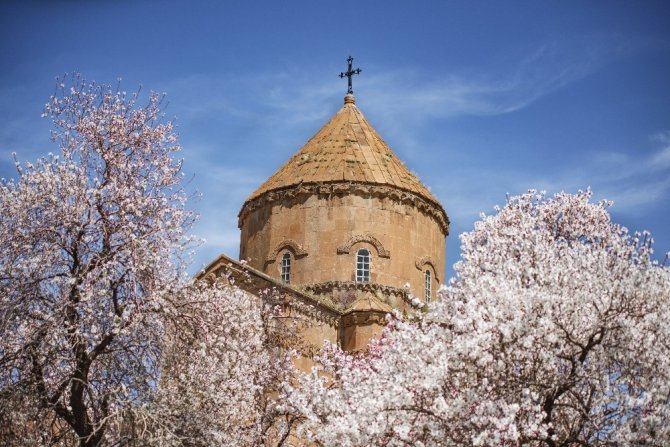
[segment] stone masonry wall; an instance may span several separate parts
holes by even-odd
[[[279,278],[282,256],[287,252],[291,254],[292,262],[291,284],[295,285],[321,283],[331,281],[355,281],[356,252],[361,248],[369,248],[371,255],[371,282],[401,288],[409,282],[411,294],[424,299],[424,271],[431,269],[433,298],[439,282],[444,280],[445,262],[445,233],[435,217],[410,203],[381,196],[349,193],[340,195],[296,195],[280,201],[268,201],[246,212],[240,219],[241,235],[240,259],[248,261],[250,265],[272,277]]]

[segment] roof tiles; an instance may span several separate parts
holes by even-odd
[[[369,123],[355,104],[353,96],[347,95],[344,106],[301,148],[246,200],[250,201],[270,191],[285,188],[302,183],[314,183],[347,181],[394,186],[419,195],[437,204],[437,200],[420,181],[398,158]]]

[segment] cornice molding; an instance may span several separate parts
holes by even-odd
[[[359,182],[324,182],[322,183],[302,183],[285,188],[272,190],[265,192],[259,196],[244,203],[238,215],[238,227],[242,227],[244,221],[250,212],[260,207],[280,201],[284,202],[290,199],[300,199],[310,196],[329,199],[333,196],[341,196],[352,194],[367,198],[372,197],[387,198],[398,203],[412,205],[421,212],[431,217],[437,222],[445,236],[449,234],[449,219],[445,211],[439,204],[427,199],[420,195],[391,185]]]
[[[322,322],[333,328],[337,328],[341,317],[340,315],[335,315],[320,308],[311,303],[307,303],[303,301],[295,300],[292,296],[285,300],[283,304],[299,314],[312,318],[317,321]]]
[[[380,241],[371,234],[366,232],[365,234],[361,234],[355,235],[350,238],[342,245],[337,248],[337,254],[346,254],[350,253],[353,245],[360,242],[366,242],[374,246],[376,250],[379,257],[386,258],[390,258],[390,252],[384,248]]]
[[[408,293],[405,289],[374,283],[363,283],[352,281],[329,281],[327,282],[315,283],[303,285],[300,288],[306,291],[317,295],[330,294],[335,290],[356,291],[370,292],[374,294],[378,292],[387,296],[397,296],[407,300]]]
[[[342,316],[342,324],[345,329],[352,326],[375,324],[383,327],[387,324],[386,317],[386,312],[370,310],[364,311],[353,311]]]

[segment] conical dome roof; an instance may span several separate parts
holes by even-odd
[[[300,149],[247,199],[247,203],[270,191],[288,188],[295,185],[341,182],[363,183],[392,186],[418,195],[440,207],[439,202],[411,171],[401,162],[366,119],[356,106],[353,95],[347,95],[343,106],[330,121],[326,124]]]

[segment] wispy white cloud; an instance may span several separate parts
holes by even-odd
[[[172,80],[162,85],[161,89],[170,92],[170,97],[179,104],[180,119],[188,120],[201,119],[237,119],[253,122],[271,123],[275,120],[285,126],[322,119],[328,114],[329,98],[333,96],[332,83],[317,82],[300,74],[281,72],[269,74],[262,73],[239,75],[230,73],[215,75],[198,74]]]
[[[202,159],[197,159],[187,164],[186,168],[196,173],[189,187],[202,192],[201,197],[190,204],[200,216],[192,231],[205,242],[198,248],[194,268],[199,268],[206,264],[219,254],[225,253],[236,257],[239,247],[239,231],[237,227],[237,215],[245,199],[264,181],[263,173],[252,164],[248,166],[228,166],[217,163],[212,163]]]
[[[191,136],[196,146],[189,149],[195,158],[191,166],[198,175],[194,183],[205,195],[197,207],[203,216],[194,230],[208,241],[199,251],[197,265],[205,263],[221,252],[235,255],[239,246],[237,214],[243,201],[332,115],[341,102],[341,91],[334,91],[329,75],[309,77],[297,71],[247,75],[196,75],[171,81],[163,86],[178,107],[178,119],[186,129],[205,121],[218,130],[221,139],[213,142],[212,135]],[[373,124],[400,146],[401,158],[411,156],[413,152],[425,152],[425,121],[430,120],[448,120],[462,116],[489,116],[513,113],[528,107],[548,95],[595,72],[607,57],[607,51],[597,45],[585,46],[550,43],[538,46],[517,57],[510,57],[495,70],[429,73],[418,70],[377,70],[383,74],[372,74],[368,71],[355,82],[356,91],[364,92],[359,99],[362,109],[375,117]],[[616,177],[622,175],[618,167],[630,162],[628,154],[586,153],[583,167],[538,174],[471,161],[447,177],[415,167],[426,174],[424,180],[444,202],[459,231],[467,229],[467,222],[473,222],[481,211],[491,212],[493,205],[504,202],[504,192],[519,193],[531,186],[549,190],[574,190],[590,186],[614,195],[626,208],[654,200],[651,192],[655,188],[667,189],[667,185],[630,181],[634,188],[623,189]],[[233,138],[242,131],[240,146]],[[221,150],[234,156],[229,163]],[[205,157],[216,153],[217,157],[214,163]],[[610,165],[610,169],[597,168],[600,164]],[[253,158],[264,156],[263,164]],[[593,171],[600,173],[601,178],[594,178]],[[659,162],[666,159],[658,152]]]
[[[370,76],[360,81],[366,92],[366,102],[370,102],[370,108],[386,115],[393,115],[404,121],[411,115],[422,121],[428,116],[446,118],[464,115],[488,116],[510,113],[523,109],[546,95],[588,75],[598,68],[612,51],[610,46],[592,44],[583,46],[572,43],[568,45],[564,42],[553,42],[539,46],[513,61],[508,59],[499,68],[481,73],[427,73],[400,71],[387,71],[383,74]]]
[[[0,87],[0,111],[6,112],[1,115],[0,136],[0,177],[15,175],[13,155],[16,151],[19,161],[33,161],[40,156],[44,156],[49,152],[56,152],[57,149],[50,140],[50,121],[44,118],[40,118],[41,112],[47,97],[41,98],[39,94],[39,89],[30,83],[25,85],[4,86]]]
[[[605,169],[601,170],[594,178],[595,183],[601,190],[601,194],[607,194],[613,200],[619,211],[632,213],[648,206],[652,206],[661,199],[670,195],[670,131],[663,131],[650,137],[651,142],[656,148],[646,155],[634,157],[629,154],[618,154]]]
[[[525,54],[510,56],[494,69],[465,70],[439,73],[404,69],[379,69],[376,74],[367,72],[356,81],[356,91],[364,91],[365,109],[389,123],[403,123],[404,128],[423,121],[427,118],[451,118],[465,115],[486,116],[510,113],[523,109],[543,97],[594,72],[611,51],[611,46],[594,44],[584,45],[562,42],[546,43],[526,50]],[[341,90],[333,91],[332,74],[321,76],[307,75],[305,71],[285,71],[271,73],[206,75],[198,74],[172,80],[160,86],[179,104],[180,119],[236,119],[262,123],[266,126],[276,123],[285,128],[323,121],[333,112],[333,105],[340,102]]]
[[[544,172],[531,172],[514,169],[501,170],[489,165],[472,167],[468,170],[461,170],[458,176],[444,180],[440,190],[451,191],[456,197],[446,197],[456,219],[471,222],[481,212],[490,212],[494,204],[503,204],[504,198],[501,194],[501,186],[506,188],[507,193],[518,194],[530,188],[552,192],[566,191],[571,192],[590,187],[594,190],[596,198],[612,200],[618,213],[632,215],[640,212],[651,206],[655,207],[659,200],[670,196],[670,138],[670,132],[664,131],[649,138],[654,148],[642,156],[619,152],[588,152],[584,153],[578,166],[569,165],[559,166]],[[462,185],[472,185],[472,178],[477,178],[477,187],[473,188]]]
[[[612,55],[608,45],[552,42],[525,49],[523,54],[501,56],[493,68],[465,69],[442,72],[400,69],[366,70],[355,84],[362,110],[374,117],[373,124],[398,146],[393,146],[444,202],[454,223],[472,222],[481,211],[491,211],[491,207],[504,201],[504,192],[518,193],[532,186],[549,190],[574,190],[591,185],[599,196],[604,194],[617,202],[617,209],[633,211],[669,194],[668,171],[670,167],[670,132],[660,132],[653,137],[653,144],[661,146],[647,157],[634,159],[630,153],[606,152],[585,153],[580,167],[557,167],[553,171],[537,173],[470,160],[446,178],[438,170],[412,163],[412,153],[426,153],[425,123],[432,120],[442,122],[464,116],[489,116],[511,114],[528,107],[545,97],[597,71]],[[171,102],[166,112],[176,116],[184,145],[185,171],[195,175],[190,188],[203,192],[203,198],[193,205],[202,216],[193,231],[208,241],[198,250],[197,265],[207,262],[220,252],[236,255],[239,244],[237,214],[244,200],[331,116],[341,103],[343,90],[333,88],[332,73],[319,73],[315,69],[238,75],[233,73],[195,74],[150,86],[155,90],[166,91]],[[34,131],[41,107],[41,103],[17,114],[16,120],[6,122],[0,129],[0,152],[12,152],[11,140],[20,137],[22,158],[31,156],[28,149],[48,139],[48,123],[43,123],[46,130]],[[21,93],[0,94],[0,98],[14,102]]]
[[[652,142],[658,143],[663,147],[658,151],[649,159],[648,164],[649,169],[658,170],[666,169],[670,168],[670,131],[665,131],[652,135],[650,138]]]

